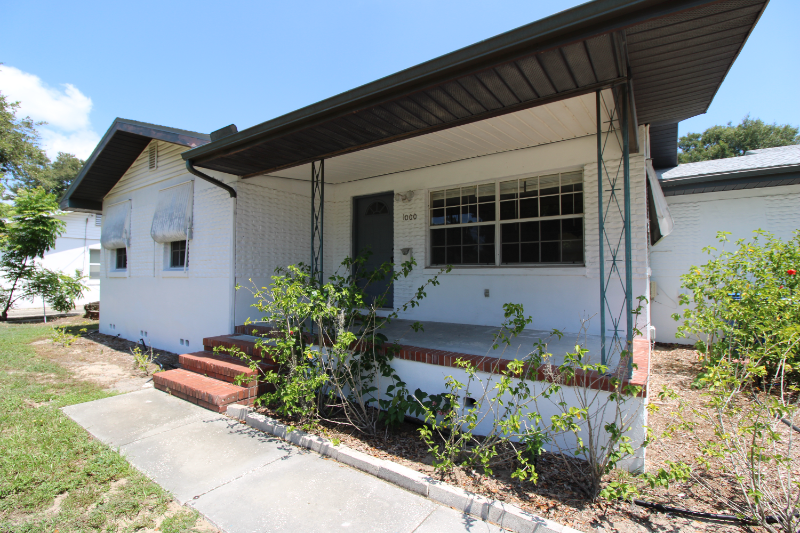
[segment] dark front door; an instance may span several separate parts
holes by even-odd
[[[374,271],[386,262],[393,262],[393,193],[382,194],[356,198],[354,204],[354,255],[369,250],[371,254],[362,269],[366,271]],[[372,302],[378,297],[382,297],[384,307],[393,307],[393,293],[389,275],[383,281],[373,281],[366,285],[365,291]]]

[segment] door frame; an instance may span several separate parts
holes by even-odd
[[[376,193],[372,193],[364,195],[354,196],[351,197],[351,258],[354,258],[358,252],[357,247],[358,240],[357,207],[360,200],[362,200],[380,196],[391,195],[392,199],[391,211],[392,217],[392,242],[394,247],[394,197],[395,193],[394,190],[389,190]],[[393,286],[392,288],[392,295],[393,297]],[[392,296],[392,303],[394,300]]]

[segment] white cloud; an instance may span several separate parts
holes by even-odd
[[[29,116],[36,121],[44,121],[48,124],[38,127],[42,140],[42,146],[51,159],[55,159],[59,151],[72,153],[83,159],[87,158],[101,138],[91,126],[89,117],[92,107],[92,100],[72,84],[62,84],[63,89],[50,87],[37,76],[6,65],[0,65],[0,91],[11,101],[20,101],[18,116]]]

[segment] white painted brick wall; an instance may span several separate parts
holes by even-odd
[[[427,233],[426,190],[415,190],[413,198],[409,201],[394,201],[394,256],[399,264],[402,260],[401,248],[413,248],[412,255],[418,264],[407,278],[401,278],[395,285],[394,303],[397,307],[407,302],[416,294],[416,290],[432,276],[422,273],[426,260]]]

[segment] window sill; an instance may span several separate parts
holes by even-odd
[[[517,275],[528,276],[580,276],[582,277],[587,275],[587,269],[585,265],[568,265],[564,265],[540,266],[541,265],[522,266],[524,267],[510,265],[494,266],[454,266],[448,275],[473,275],[490,276],[494,275],[499,276]],[[436,267],[424,267],[423,274],[429,275],[439,273],[440,269]]]
[[[187,268],[187,270],[179,269],[166,269],[161,272],[161,278],[185,278],[189,277],[189,272]]]
[[[112,278],[124,278],[128,277],[128,273],[127,270],[112,270],[107,273],[107,277]]]

